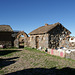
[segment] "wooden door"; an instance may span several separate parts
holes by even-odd
[[[39,36],[37,36],[36,39],[36,48],[39,48]]]

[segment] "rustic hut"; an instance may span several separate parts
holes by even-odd
[[[13,31],[11,27],[8,25],[0,25],[0,46],[7,46],[5,47],[9,46],[12,46],[12,36],[11,36]]]
[[[42,47],[49,48],[56,48],[61,46],[61,40],[66,38],[67,37],[72,33],[61,24],[62,23],[57,22],[57,23],[49,25],[47,24],[45,24],[45,26],[40,27],[29,33],[30,37],[30,46],[36,48]]]
[[[13,31],[12,28],[8,25],[0,25],[0,47],[19,47],[21,45],[25,46],[24,47],[28,46],[28,40],[29,38],[27,34],[23,31]],[[24,37],[21,37],[22,34]],[[20,44],[21,43],[23,44]]]

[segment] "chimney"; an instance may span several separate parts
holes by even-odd
[[[46,26],[48,26],[47,22],[45,25]]]

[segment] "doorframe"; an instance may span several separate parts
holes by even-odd
[[[40,36],[36,36],[36,48],[39,48],[39,39],[38,40],[38,47],[37,44],[37,37],[40,38],[38,37]]]

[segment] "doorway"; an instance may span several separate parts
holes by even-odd
[[[36,48],[39,48],[39,36],[36,36]]]

